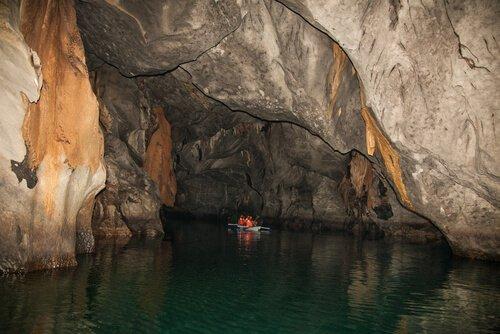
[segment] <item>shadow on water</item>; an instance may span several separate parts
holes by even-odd
[[[445,247],[438,245],[414,245],[361,240],[340,235],[318,235],[303,233],[273,232],[266,234],[230,233],[222,225],[206,223],[171,223],[168,227],[172,236],[172,241],[150,240],[115,240],[99,243],[96,255],[79,256],[79,266],[72,269],[47,271],[0,278],[0,332],[97,332],[248,333],[326,333],[411,333],[423,331],[445,333],[495,333],[499,328],[499,266],[493,263],[453,260]]]

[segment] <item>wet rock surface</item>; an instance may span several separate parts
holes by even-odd
[[[367,101],[391,141],[395,143],[402,160],[402,167],[410,198],[416,211],[432,220],[442,230],[456,254],[477,258],[500,259],[499,190],[499,170],[497,137],[498,99],[493,98],[498,90],[498,73],[499,55],[498,40],[500,4],[496,1],[449,1],[426,3],[390,1],[379,5],[369,1],[361,1],[354,4],[338,1],[283,0],[281,2],[300,14],[312,24],[339,42],[354,64],[366,90]]]
[[[124,75],[131,76],[141,74],[149,74],[162,73],[176,67],[181,63],[193,60],[208,49],[216,45],[220,40],[233,31],[239,26],[241,19],[240,9],[235,0],[216,1],[208,0],[196,1],[156,0],[139,3],[131,0],[111,1],[96,1],[76,1],[79,23],[82,33],[87,43],[86,47],[91,54],[90,58],[97,65],[104,61],[110,63],[119,68]]]
[[[29,169],[36,170],[38,182],[35,189],[30,251],[31,259],[28,263],[28,269],[42,269],[76,264],[75,251],[92,251],[91,215],[87,213],[94,197],[104,186],[105,173],[103,163],[103,138],[98,124],[99,112],[97,100],[90,85],[82,41],[76,22],[76,15],[72,1],[53,2],[42,0],[21,4],[21,29],[28,45],[36,51],[40,60],[43,82],[38,101],[29,105],[23,122],[23,135],[27,148],[27,157]],[[78,246],[85,243],[87,247]]]
[[[1,61],[0,72],[0,143],[0,183],[1,187],[0,196],[0,271],[8,271],[22,268],[27,261],[28,253],[29,227],[31,223],[31,209],[34,194],[33,183],[28,188],[28,182],[16,172],[15,166],[19,166],[24,161],[27,152],[22,135],[22,125],[28,102],[38,101],[41,82],[33,61],[38,59],[26,44],[19,28],[19,8],[16,0],[0,3],[0,19],[3,23],[0,27],[0,57]]]
[[[177,188],[175,176],[173,168],[172,151],[171,128],[170,124],[166,118],[163,108],[155,106],[154,110],[158,124],[157,130],[153,134],[147,148],[144,161],[144,169],[150,178],[154,181],[158,188],[161,199],[163,204],[170,207],[174,206],[175,199]]]
[[[103,66],[94,73],[94,88],[101,104],[100,120],[105,134],[105,158],[107,174],[106,189],[97,196],[93,216],[93,228],[96,234],[103,236],[125,236],[133,234],[137,235],[154,236],[163,234],[163,230],[159,215],[159,210],[162,203],[158,187],[143,168],[151,138],[158,127],[158,119],[145,97],[141,92],[135,80],[125,78],[115,69],[109,66]],[[155,158],[161,159],[161,155]]]
[[[288,122],[271,122],[255,118],[245,113],[233,111],[219,102],[207,97],[192,84],[184,71],[176,71],[171,74],[140,80],[154,102],[164,107],[166,116],[172,125],[173,152],[178,189],[175,205],[177,210],[203,217],[235,218],[240,213],[263,217],[265,222],[283,228],[320,231],[339,230],[373,238],[391,237],[420,242],[440,240],[441,234],[429,221],[410,212],[400,205],[392,189],[378,177],[370,162],[360,154],[353,153],[364,165],[365,169],[361,172],[352,172],[349,168],[352,159],[350,154],[343,154],[334,150],[320,137],[312,134],[306,129]],[[360,193],[351,198],[345,196],[342,182],[352,174],[364,178],[365,173],[370,173],[369,180],[361,184]],[[357,205],[357,210],[351,209],[351,204]],[[384,190],[377,190],[380,182]]]
[[[15,270],[33,263],[33,268],[74,264],[74,253],[92,250],[94,233],[105,235],[158,234],[163,230],[157,213],[162,203],[199,215],[230,215],[236,212],[248,212],[281,222],[290,228],[341,229],[374,237],[387,236],[424,241],[439,238],[428,219],[443,233],[456,255],[487,259],[500,259],[499,170],[496,129],[498,104],[498,40],[500,4],[496,1],[399,2],[283,0],[152,1],[139,5],[134,1],[36,1],[22,2],[10,0],[0,4],[0,87],[0,210],[4,223],[0,225],[0,270]],[[100,103],[100,122],[104,132],[106,168],[102,164],[103,146],[98,124],[97,102],[90,89],[86,64],[97,73],[92,78]],[[104,168],[108,173],[106,190],[92,201],[104,182]]]
[[[2,59],[1,67],[2,85],[1,122],[2,126],[1,177],[0,271],[34,270],[75,265],[76,244],[90,223],[90,215],[80,214],[82,209],[104,185],[105,172],[102,165],[103,143],[98,124],[98,108],[96,99],[90,88],[82,43],[77,25],[72,1],[61,1],[56,5],[49,1],[31,1],[21,5],[16,0],[1,3],[2,39],[1,45]],[[87,233],[87,249],[92,248],[93,236]],[[80,121],[74,122],[78,114]]]
[[[495,126],[498,106],[495,96],[498,86],[496,70],[499,58],[497,40],[499,4],[494,1],[457,1],[433,3],[410,3],[388,2],[377,4],[367,1],[352,3],[337,1],[284,0],[279,3],[274,1],[242,1],[239,5],[241,9],[241,25],[194,61],[180,65],[191,75],[190,80],[207,95],[221,101],[234,110],[241,110],[267,120],[283,120],[298,124],[317,134],[337,150],[345,152],[355,149],[365,154],[373,153],[371,160],[377,164],[407,207],[432,220],[445,235],[456,254],[477,258],[499,258],[498,164]],[[352,62],[342,62],[342,53],[335,50],[332,39],[338,42]],[[376,129],[377,135],[366,138],[365,132]],[[362,106],[371,116],[362,119]],[[364,91],[365,101],[359,96],[359,90]],[[300,14],[301,18],[285,6]],[[395,156],[397,164],[390,162]]]

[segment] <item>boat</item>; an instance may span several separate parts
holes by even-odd
[[[256,226],[248,227],[237,224],[228,224],[228,228],[231,228],[236,229],[241,232],[253,232],[270,231],[270,228],[268,227],[260,226]]]
[[[270,229],[271,228],[262,226],[260,222],[256,219],[250,216],[241,215],[238,220],[238,223],[235,224],[229,223],[227,227],[235,229],[238,231],[243,232],[254,232],[269,231]]]

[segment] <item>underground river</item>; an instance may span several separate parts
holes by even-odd
[[[172,237],[171,241],[152,240],[117,240],[98,243],[96,254],[79,256],[77,268],[34,272],[19,276],[0,277],[0,333],[36,332],[121,333],[161,332],[166,333],[333,333],[494,333],[499,329],[500,269],[497,264],[453,258],[444,244],[424,245],[364,240],[338,234],[328,235],[273,231],[269,233],[235,233],[216,223],[172,223],[166,229]]]

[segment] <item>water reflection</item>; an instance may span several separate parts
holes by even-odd
[[[21,276],[0,278],[0,332],[99,332],[248,333],[310,332],[405,333],[423,332],[458,333],[496,332],[498,328],[500,285],[497,279],[500,270],[497,264],[452,260],[448,251],[443,247],[367,241],[336,235],[318,235],[298,233],[242,234],[229,232],[220,225],[206,224],[172,224],[173,238],[172,242],[131,240],[116,240],[99,244],[96,255],[79,257],[79,267],[73,269],[41,272]]]
[[[72,332],[115,331],[121,329],[141,329],[140,323],[155,317],[162,312],[163,297],[166,292],[165,283],[170,273],[172,257],[171,245],[160,241],[120,240],[113,240],[98,244],[96,256],[87,255],[79,258],[79,266],[71,269],[37,272],[31,273],[24,276],[13,276],[0,279],[0,332],[28,333]],[[117,319],[121,321],[128,319],[122,324],[116,324]]]

